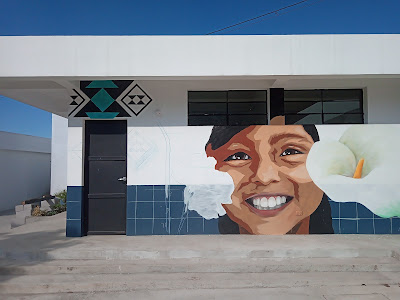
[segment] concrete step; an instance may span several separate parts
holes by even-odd
[[[399,272],[365,272],[351,273],[325,272],[322,277],[320,272],[308,272],[306,273],[212,273],[151,273],[129,274],[74,274],[46,275],[24,275],[20,276],[0,275],[0,293],[5,294],[75,293],[90,292],[100,292],[140,290],[175,290],[227,289],[278,288],[339,286],[398,286],[400,279]]]
[[[99,292],[95,291],[79,293],[27,294],[6,294],[3,298],[9,300],[64,300],[68,299],[73,300],[89,299],[104,300],[129,300],[136,299],[157,300],[161,299],[165,300],[188,299],[193,300],[216,299],[243,300],[243,299],[296,300],[366,300],[399,300],[400,287],[396,285],[392,286],[378,285],[344,286],[319,286],[315,287],[311,286],[299,287],[271,288],[244,288],[226,289],[222,288],[216,289],[202,289],[148,290],[111,291]]]
[[[189,245],[184,249],[174,248],[176,249],[122,249],[114,248],[108,249],[104,249],[98,248],[84,247],[76,249],[35,249],[23,250],[15,249],[11,250],[5,249],[0,249],[0,258],[7,259],[28,260],[61,260],[84,259],[88,260],[92,259],[123,260],[158,259],[208,258],[216,258],[220,259],[233,258],[241,259],[258,258],[352,258],[363,257],[368,258],[391,257],[399,257],[399,252],[390,249],[378,248],[349,248],[345,247],[319,248],[291,248],[283,247],[279,249],[270,247],[265,249],[254,249],[242,247],[236,248],[221,248],[197,249]]]
[[[294,273],[309,272],[400,272],[400,261],[394,258],[321,258],[303,259],[258,258],[260,259],[170,259],[149,260],[147,259],[132,261],[120,260],[63,260],[39,262],[26,262],[20,261],[0,260],[0,275],[28,275],[89,274],[127,274],[150,273],[239,273],[281,273],[290,272]]]

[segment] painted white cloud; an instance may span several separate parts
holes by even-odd
[[[312,179],[334,202],[357,202],[362,204],[379,216],[387,218],[400,215],[400,178],[399,174],[400,164],[399,154],[400,144],[400,128],[396,125],[353,125],[345,131],[338,141],[323,140],[314,144],[308,156],[307,163],[307,169]],[[352,179],[357,163],[361,158],[365,160],[361,179]]]

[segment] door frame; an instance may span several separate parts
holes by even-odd
[[[127,148],[128,144],[127,135],[127,119],[112,120],[108,120],[104,119],[94,120],[87,119],[83,121],[83,184],[83,196],[82,211],[83,215],[82,222],[82,231],[83,235],[88,235],[88,223],[89,213],[88,209],[89,177],[89,165],[88,154],[89,136],[88,131],[87,122],[94,122],[98,121],[107,122],[125,122],[126,132],[125,136],[126,140],[126,162],[125,166],[127,175]],[[126,235],[126,225],[123,232],[115,233],[111,231],[107,233],[101,232],[97,233],[95,232],[91,232],[90,235],[113,235],[117,234]],[[126,181],[125,198],[124,204],[125,216],[125,222],[126,224],[127,206],[127,183]]]

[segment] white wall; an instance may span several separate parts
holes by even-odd
[[[387,79],[385,80],[377,80],[370,84],[366,90],[367,102],[367,113],[368,117],[367,121],[371,124],[388,124],[392,123],[396,124],[400,123],[400,80],[393,80]]]
[[[178,184],[183,181],[176,171],[166,165],[167,156],[178,165],[187,169],[193,166],[194,155],[198,158],[205,153],[186,155],[180,150],[186,147],[182,141],[175,142],[181,128],[175,126],[187,126],[187,99],[188,91],[192,90],[267,89],[272,86],[290,89],[359,88],[364,90],[364,108],[366,123],[400,123],[400,105],[400,79],[343,78],[318,79],[314,78],[301,78],[293,76],[289,78],[274,80],[232,80],[143,80],[135,81],[153,100],[140,115],[128,119],[128,184],[163,184],[167,182],[171,184]],[[83,184],[82,177],[83,170],[82,166],[83,140],[82,126],[84,121],[79,118],[70,118],[69,123],[68,160],[68,185],[79,186]],[[191,143],[198,146],[205,144],[208,134],[207,129],[203,132],[199,132],[199,138]],[[159,171],[147,176],[144,168],[150,166],[154,170],[157,164]],[[195,182],[196,178],[189,176],[185,180],[190,183]],[[201,176],[206,178],[210,173],[204,172]]]
[[[235,36],[231,35],[219,36],[40,36],[0,37],[0,77],[72,76],[77,77],[91,76],[95,77],[144,76],[256,76],[279,75],[325,75],[400,74],[400,61],[397,56],[400,45],[400,35],[392,34],[371,35],[363,34],[361,35],[289,35],[275,36],[271,35]]]
[[[51,140],[46,138],[36,137],[24,135],[5,132],[0,132],[0,211],[14,208],[15,205],[19,205],[23,201],[31,198],[40,197],[45,194],[48,194],[50,189],[50,154]]]
[[[68,128],[68,119],[52,114],[52,129],[51,152],[51,184],[50,193],[53,195],[67,188],[67,156]]]

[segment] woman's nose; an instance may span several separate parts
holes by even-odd
[[[267,185],[273,182],[277,182],[281,180],[280,179],[278,168],[270,159],[269,159],[260,160],[254,171],[254,174],[251,179],[254,182],[258,182],[264,185]]]

